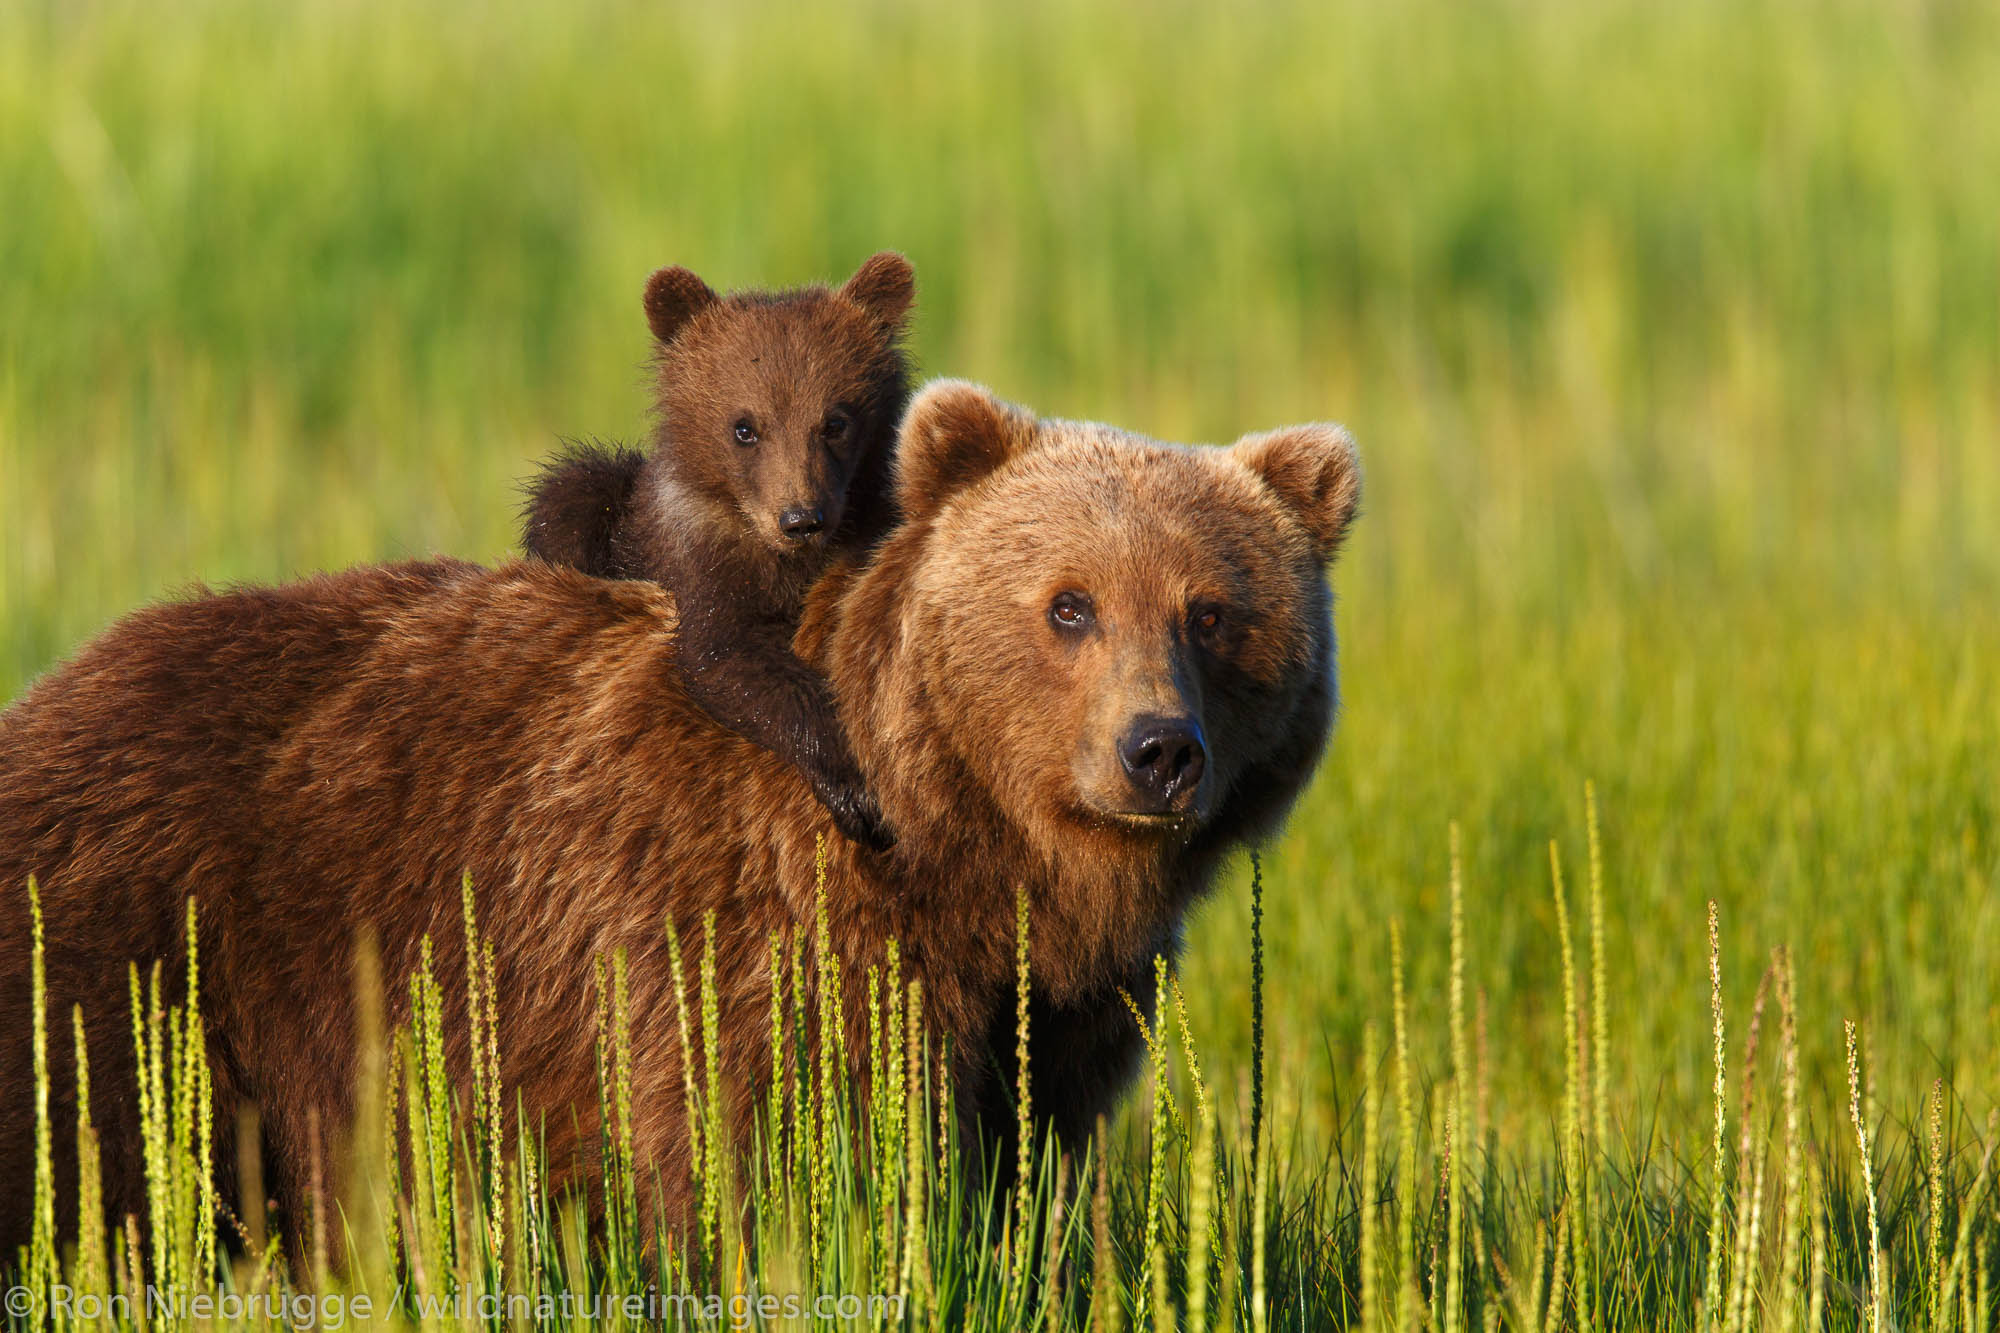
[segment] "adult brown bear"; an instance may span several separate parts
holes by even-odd
[[[662,920],[717,911],[722,1061],[742,1126],[767,1065],[770,932],[811,934],[815,843],[826,817],[792,767],[712,723],[679,691],[673,602],[657,585],[598,581],[533,561],[499,568],[440,562],[374,568],[161,605],[119,623],[0,718],[0,1088],[11,1090],[0,1123],[0,1245],[24,1236],[32,1157],[26,877],[42,882],[51,1015],[82,1005],[92,1050],[93,1110],[104,1143],[108,1209],[132,1209],[139,1186],[126,960],[177,959],[186,897],[199,900],[204,998],[221,1124],[244,1098],[262,1107],[281,1201],[296,1201],[312,1118],[336,1126],[347,1116],[354,1038],[346,965],[355,930],[373,924],[389,977],[410,970],[428,933],[452,1008],[463,1005],[459,879],[469,869],[498,955],[503,1077],[529,1114],[543,1116],[552,1163],[576,1162],[595,1139],[592,961],[621,946],[630,954],[637,1151],[681,1209],[688,1165]],[[832,944],[855,980],[894,937],[956,1059],[962,1113],[989,1105],[1000,1070],[990,1035],[1011,1009],[1016,889],[1031,902],[1037,1105],[1067,1135],[1110,1106],[1132,1071],[1137,1038],[1116,989],[1146,990],[1152,954],[1175,947],[1182,918],[1229,849],[1271,832],[1315,765],[1336,705],[1327,562],[1348,527],[1359,487],[1352,444],[1337,427],[1293,427],[1211,451],[1155,443],[1101,426],[1037,420],[965,383],[934,384],[911,406],[900,445],[897,486],[905,520],[865,563],[831,571],[814,591],[797,645],[836,688],[847,730],[901,840],[886,856],[828,839]],[[59,1160],[73,1083],[60,1039],[51,1042]]]

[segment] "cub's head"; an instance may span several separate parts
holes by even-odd
[[[1337,425],[1303,425],[1246,437],[1222,450],[1165,444],[1100,425],[1038,419],[963,381],[930,384],[910,406],[897,447],[897,495],[906,520],[886,555],[897,561],[898,635],[930,714],[926,727],[998,809],[1051,854],[1177,844],[1209,832],[1231,841],[1260,835],[1281,817],[1315,765],[1335,709],[1334,652],[1326,568],[1344,538],[1359,501],[1359,470],[1352,439]]]
[[[661,268],[647,282],[644,303],[656,344],[660,459],[682,483],[704,497],[734,508],[757,539],[784,556],[822,550],[837,538],[860,491],[880,487],[880,476],[907,392],[908,366],[899,342],[914,295],[913,271],[900,254],[876,254],[838,289],[815,286],[784,292],[747,291],[720,298],[701,278],[683,267]]]

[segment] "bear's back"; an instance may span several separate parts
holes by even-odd
[[[44,882],[44,897],[85,890],[97,867],[113,864],[174,880],[216,872],[253,814],[240,799],[268,761],[269,747],[364,655],[397,612],[478,570],[454,561],[378,566],[277,587],[239,589],[157,604],[126,617],[37,684],[0,717],[0,880],[13,886],[33,873]]]

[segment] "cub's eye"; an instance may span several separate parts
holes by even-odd
[[[828,442],[835,442],[844,438],[849,432],[852,423],[848,415],[840,411],[834,411],[827,416],[821,427],[822,438]]]
[[[1221,628],[1223,621],[1221,609],[1213,606],[1203,606],[1195,608],[1191,618],[1193,626],[1198,633],[1204,636],[1211,636]]]
[[[735,441],[741,445],[748,446],[756,444],[759,438],[758,433],[749,418],[740,418],[734,423],[733,434]]]
[[[1053,599],[1048,612],[1049,622],[1059,630],[1076,631],[1088,628],[1094,621],[1094,612],[1088,599],[1080,593],[1064,592]]]

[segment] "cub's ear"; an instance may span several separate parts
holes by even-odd
[[[1259,476],[1307,529],[1322,560],[1330,559],[1340,547],[1359,503],[1361,478],[1358,456],[1353,440],[1343,427],[1330,423],[1313,423],[1247,436],[1232,445],[1230,455]]]
[[[686,267],[674,266],[657,270],[649,277],[644,294],[644,304],[649,324],[655,338],[663,345],[670,344],[688,321],[703,309],[717,302],[720,298],[703,280]]]
[[[893,332],[900,333],[915,295],[915,282],[912,267],[901,254],[885,250],[869,258],[840,289],[840,295],[860,306]]]
[[[897,499],[903,512],[912,519],[934,513],[954,494],[980,481],[1033,441],[1036,423],[1031,415],[999,400],[983,387],[964,380],[941,379],[926,385],[911,403],[903,420],[895,453]]]

